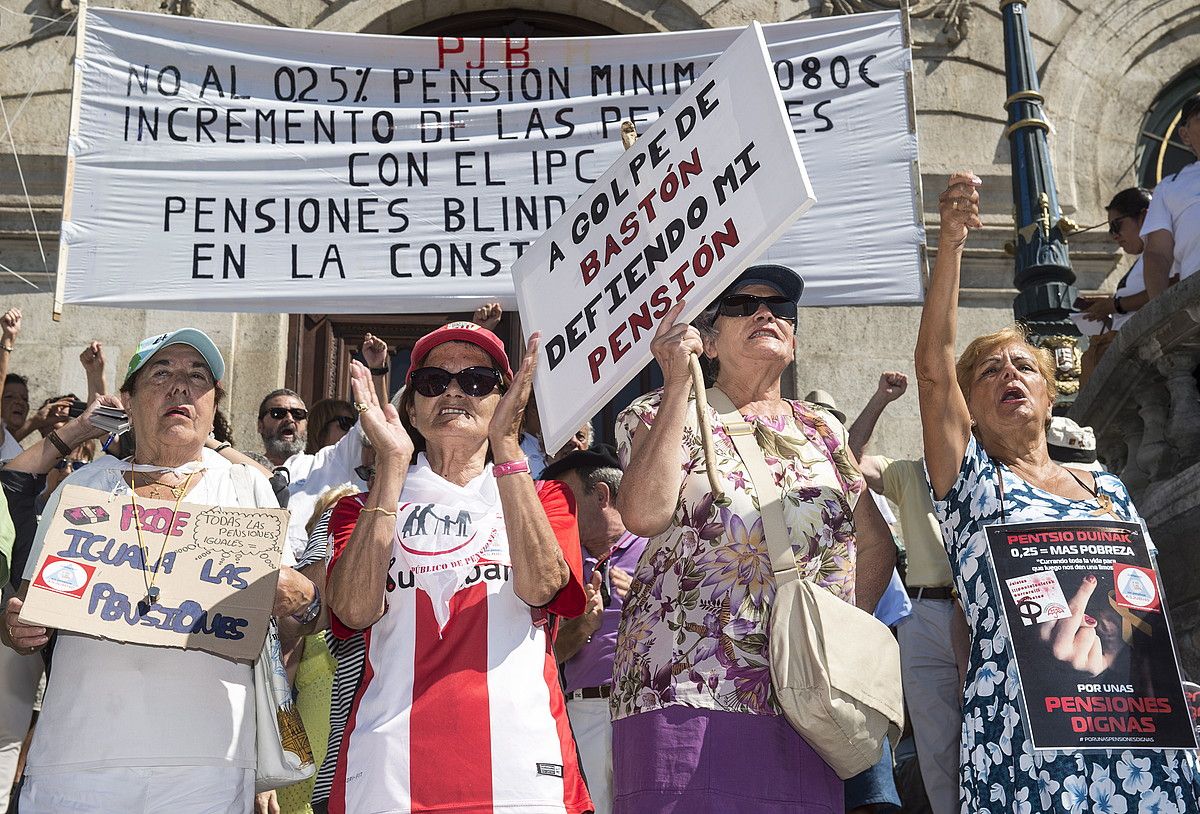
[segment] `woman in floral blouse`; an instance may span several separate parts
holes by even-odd
[[[716,383],[751,424],[781,491],[785,521],[801,575],[870,610],[890,577],[895,549],[872,500],[857,502],[864,486],[840,423],[822,408],[780,397],[780,376],[794,357],[795,321],[803,281],[780,265],[748,268],[698,322],[705,332],[676,321],[682,302],[665,317],[652,346],[664,374],[664,388],[635,401],[618,419],[619,448],[626,471],[617,505],[629,531],[651,538],[627,597],[618,637],[612,698],[615,811],[642,814],[670,811],[770,814],[843,811],[842,781],[782,718],[771,687],[766,631],[775,588],[761,517],[749,475],[712,409],[709,415],[725,497],[719,504],[711,493],[690,393],[689,354],[703,352]]]

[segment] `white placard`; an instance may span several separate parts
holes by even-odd
[[[687,301],[680,320],[691,320],[815,201],[772,71],[759,24],[749,26],[708,70],[512,267],[523,324],[543,331],[536,386],[542,433],[547,450],[559,450],[587,418],[639,372],[651,359],[650,345],[659,322],[676,302]]]
[[[510,266],[620,155],[619,122],[630,118],[644,132],[736,37],[737,28],[628,36],[532,40],[404,37],[294,30],[107,9],[87,9],[81,21],[56,302],[138,307],[279,312],[468,312],[488,299],[515,304]],[[770,251],[768,259],[795,267],[806,277],[805,305],[920,301],[923,239],[913,168],[917,153],[906,78],[912,61],[897,11],[764,25],[776,82],[782,90],[790,126],[806,156],[819,202],[804,230],[791,229]]]

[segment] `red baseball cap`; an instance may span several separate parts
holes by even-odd
[[[421,337],[412,348],[410,367],[405,380],[411,380],[412,373],[422,365],[429,354],[434,348],[446,342],[459,341],[473,344],[485,351],[492,359],[496,365],[510,380],[514,376],[502,342],[493,332],[472,322],[460,321],[449,323]]]

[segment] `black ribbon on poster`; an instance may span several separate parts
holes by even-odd
[[[998,524],[986,528],[992,570],[1000,593],[1019,680],[1027,730],[1036,750],[1113,749],[1195,749],[1197,744],[1160,580],[1141,525],[1134,523],[1093,520]]]

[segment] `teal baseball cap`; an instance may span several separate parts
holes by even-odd
[[[202,331],[191,328],[184,328],[144,339],[139,343],[129,362],[125,378],[128,379],[144,366],[157,352],[170,345],[183,344],[190,346],[199,352],[210,369],[216,382],[222,380],[225,373],[225,364],[221,354],[211,339]]]

